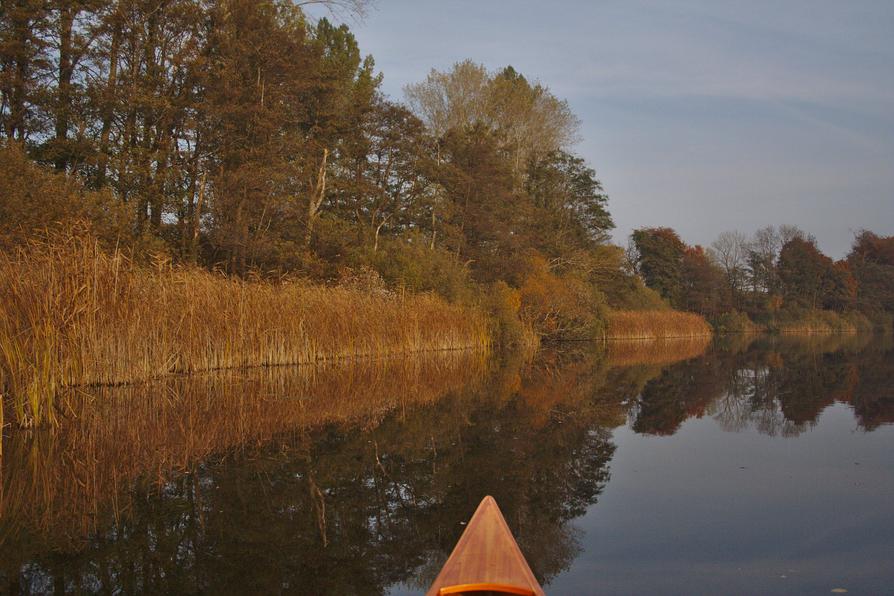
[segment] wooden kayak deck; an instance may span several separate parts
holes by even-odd
[[[481,502],[444,566],[425,596],[442,596],[486,591],[527,596],[544,596],[544,592],[532,572],[493,497],[487,496]]]

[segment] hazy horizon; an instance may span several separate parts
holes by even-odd
[[[865,227],[885,236],[894,233],[894,17],[894,3],[789,2],[781,7],[767,1],[743,4],[692,1],[669,4],[648,1],[592,3],[573,0],[551,10],[528,0],[512,2],[476,1],[433,4],[403,0],[379,0],[362,22],[349,22],[365,54],[372,54],[384,78],[383,90],[394,99],[403,99],[403,86],[423,79],[432,68],[444,69],[467,57],[492,69],[510,65],[565,98],[582,121],[581,140],[576,149],[595,168],[610,198],[609,208],[616,224],[613,240],[623,245],[633,227],[672,226],[689,243],[707,245],[721,232],[736,229],[748,234],[768,224],[792,223],[815,235],[822,250],[837,259],[847,254],[855,231]]]

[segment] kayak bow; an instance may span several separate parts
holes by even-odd
[[[545,596],[543,591],[523,555],[493,497],[487,495],[481,502],[444,566],[425,596],[442,596],[484,591],[527,596]]]

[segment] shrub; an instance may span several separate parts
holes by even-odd
[[[529,324],[524,324],[520,318],[521,298],[520,292],[502,281],[497,281],[489,286],[484,296],[484,305],[491,318],[492,336],[497,343],[503,346],[531,346],[537,344],[537,335]]]
[[[618,289],[616,293],[608,293],[610,307],[619,310],[642,310],[646,311],[667,310],[671,308],[658,292],[644,285],[638,277],[631,276],[625,278],[622,283],[617,284]]]
[[[77,178],[55,172],[30,160],[16,142],[0,147],[0,247],[16,245],[42,231],[71,226],[75,222],[88,222],[94,234],[107,245],[123,244],[130,245],[133,240],[134,219],[132,209],[124,203],[116,199],[110,191],[87,191]]]
[[[604,334],[605,299],[603,295],[591,285],[571,274],[560,276],[551,271],[545,259],[537,254],[528,259],[528,271],[520,291],[521,295],[521,315],[523,320],[531,324],[540,335],[548,339],[594,339]]]
[[[476,289],[467,269],[454,254],[440,247],[430,248],[421,237],[413,235],[408,237],[396,238],[381,238],[378,250],[374,251],[369,247],[352,251],[347,260],[348,265],[353,268],[369,267],[376,270],[391,288],[402,288],[414,292],[423,292],[432,291],[452,302],[470,304],[475,301]]]
[[[763,328],[755,323],[744,313],[737,311],[731,311],[720,315],[711,321],[714,331],[719,334],[754,334],[762,332]]]

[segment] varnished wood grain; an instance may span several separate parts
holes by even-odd
[[[495,501],[490,495],[482,500],[457,544],[426,596],[436,596],[484,590],[538,596],[544,596],[544,592],[534,576]]]

